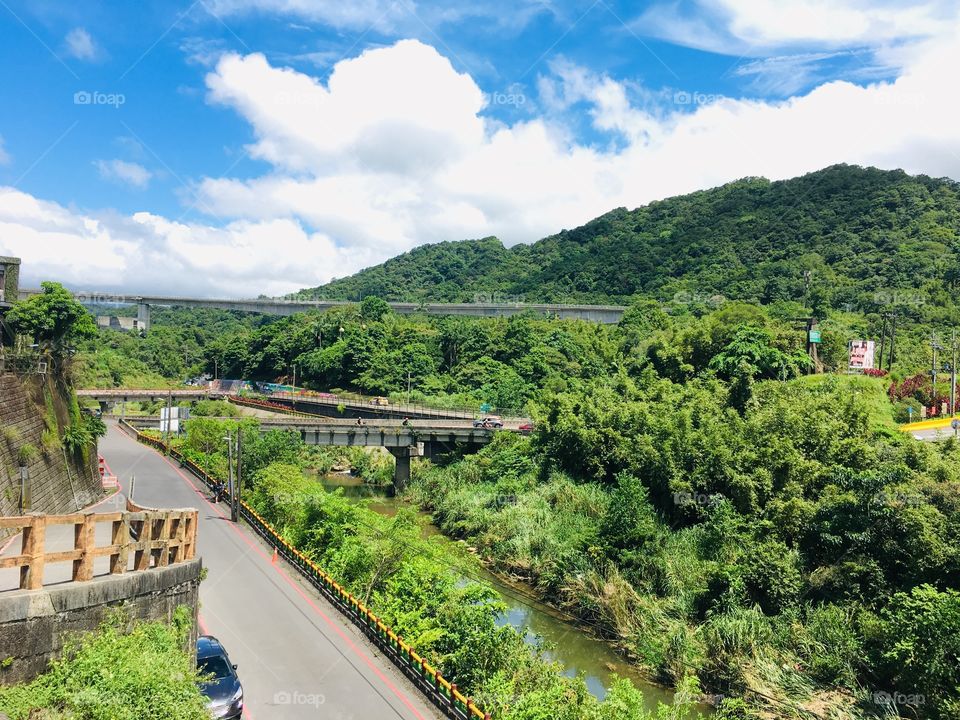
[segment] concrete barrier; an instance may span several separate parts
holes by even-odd
[[[154,621],[171,622],[175,611],[181,605],[192,609],[194,620],[187,650],[193,653],[196,640],[198,593],[202,566],[200,558],[182,563],[119,575],[110,575],[90,582],[70,583],[46,587],[39,590],[22,590],[0,593],[0,683],[7,685],[30,681],[46,670],[50,661],[60,655],[66,638],[70,633],[95,631],[106,620],[113,609],[122,605],[129,621]]]

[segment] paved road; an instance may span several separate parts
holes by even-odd
[[[943,440],[955,436],[955,431],[951,428],[947,427],[945,428],[939,428],[910,431],[910,435],[919,440],[926,441],[930,441]]]
[[[201,585],[201,631],[218,636],[225,645],[238,668],[245,690],[246,718],[334,720],[439,720],[440,714],[363,635],[281,561],[273,565],[270,551],[248,527],[231,524],[225,504],[211,505],[199,481],[151,449],[126,436],[111,421],[107,437],[101,441],[101,452],[127,492],[130,475],[135,475],[135,501],[142,505],[165,508],[199,508],[198,552],[210,574]]]

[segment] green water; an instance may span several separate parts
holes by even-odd
[[[426,541],[437,548],[437,556],[453,556],[465,579],[482,580],[498,591],[508,608],[500,620],[501,625],[510,625],[524,633],[529,642],[534,643],[537,637],[543,638],[552,648],[546,655],[561,664],[570,677],[582,674],[590,692],[602,700],[614,675],[628,678],[643,691],[647,707],[654,710],[658,703],[672,703],[672,692],[648,681],[626,662],[606,643],[595,638],[567,620],[555,610],[531,597],[522,587],[515,587],[487,570],[469,552],[463,543],[449,540],[429,521],[429,516],[423,514],[422,532]],[[385,493],[383,488],[363,483],[360,478],[344,474],[330,474],[318,478],[327,491],[342,490],[346,497],[364,502],[372,510],[386,516],[394,515],[401,502]],[[699,717],[708,717],[711,713],[709,707],[702,707]]]

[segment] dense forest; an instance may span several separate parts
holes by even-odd
[[[828,308],[870,311],[896,303],[910,307],[933,302],[953,308],[948,294],[960,279],[960,185],[950,180],[908,175],[903,172],[839,165],[787,181],[771,182],[762,178],[748,178],[709,190],[655,202],[635,210],[616,209],[576,229],[566,230],[533,244],[504,248],[497,238],[426,245],[357,274],[298,294],[303,297],[359,300],[371,294],[389,300],[627,303],[638,294],[665,301],[676,297],[709,298],[716,295],[766,304],[788,300],[809,304],[821,318]]]
[[[651,676],[690,695],[695,689],[720,697],[720,717],[960,718],[960,448],[954,440],[921,444],[895,427],[923,407],[944,401],[952,332],[960,317],[951,293],[960,274],[960,192],[953,182],[840,165],[785,183],[751,179],[631,211],[621,210],[529,246],[506,249],[495,239],[427,246],[309,294],[359,300],[333,310],[281,318],[157,309],[146,337],[106,330],[80,344],[73,368],[83,386],[176,383],[195,375],[291,382],[318,390],[346,390],[447,404],[521,409],[537,423],[530,437],[504,434],[481,452],[418,465],[405,499],[429,514],[446,535],[466,541],[491,568],[518,581],[613,644]],[[465,588],[422,559],[396,550],[419,534],[407,516],[388,523],[331,499],[303,470],[313,460],[294,438],[275,438],[247,479],[258,507],[295,541],[419,640],[449,675],[474,691],[499,718],[643,718],[627,685],[619,688],[615,704],[596,704],[496,628],[496,600],[481,589]],[[531,314],[495,319],[394,314],[383,299],[622,301],[628,308],[617,326],[553,320]],[[872,377],[846,375],[847,343],[854,338],[880,340],[886,316],[896,314],[896,360]],[[819,320],[823,374],[812,374],[804,320],[814,314]],[[455,643],[504,650],[484,666],[465,665]],[[382,480],[390,470],[353,457],[366,479]],[[942,346],[936,389],[929,373],[936,333]],[[443,603],[424,606],[420,583],[432,583]],[[198,459],[215,470],[224,460],[197,445]],[[201,444],[206,419],[200,418],[185,442]],[[390,578],[375,573],[386,557],[397,567]]]

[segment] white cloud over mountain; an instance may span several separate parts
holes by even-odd
[[[209,101],[232,109],[250,125],[255,137],[247,152],[270,165],[270,172],[254,179],[201,179],[199,208],[211,211],[211,225],[186,224],[143,212],[129,217],[81,212],[10,189],[0,190],[0,254],[21,254],[26,278],[53,277],[82,288],[103,287],[242,296],[289,291],[345,275],[421,243],[497,234],[508,243],[525,242],[581,223],[616,206],[633,206],[755,174],[784,179],[841,161],[960,178],[960,127],[953,120],[960,108],[953,75],[960,62],[959,25],[941,23],[935,35],[890,49],[890,62],[901,68],[895,81],[861,86],[842,81],[826,82],[807,94],[776,102],[720,98],[701,105],[702,97],[680,93],[667,108],[636,104],[623,81],[560,62],[541,81],[542,104],[550,113],[507,126],[484,116],[484,95],[472,77],[458,72],[440,52],[415,40],[402,41],[338,63],[326,83],[290,68],[274,67],[260,54],[224,55],[207,77]],[[928,31],[927,15],[879,3],[865,30],[841,12],[863,3],[833,2],[837,23],[820,34],[829,43],[865,33]],[[781,41],[789,29],[773,16],[759,29],[738,15],[743,2],[723,0],[731,15],[730,32]],[[617,141],[592,147],[573,140],[563,121],[567,113],[580,112]],[[798,24],[793,35],[803,38],[816,30]]]

